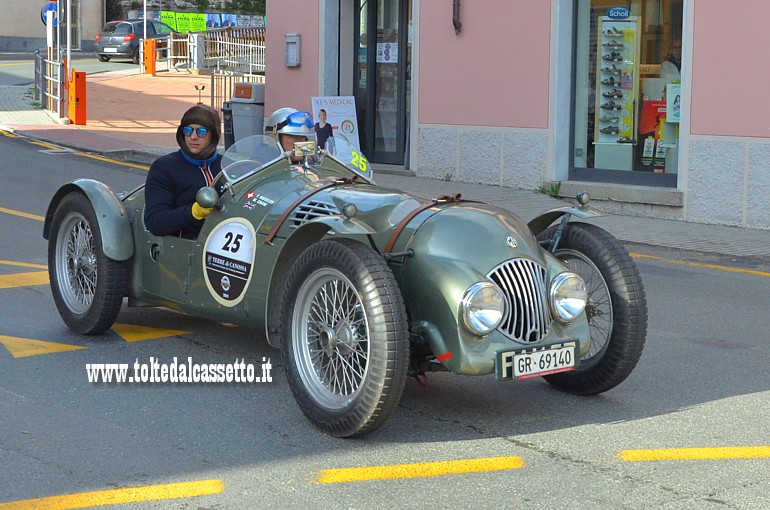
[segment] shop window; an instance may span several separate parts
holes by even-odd
[[[575,75],[573,107],[572,161],[569,179],[676,187],[678,167],[679,129],[681,94],[681,50],[683,9],[682,0],[632,0],[624,3],[607,0],[577,0],[575,12]]]

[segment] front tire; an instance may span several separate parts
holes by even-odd
[[[550,384],[563,391],[583,395],[592,395],[607,391],[624,381],[634,369],[641,355],[646,338],[647,320],[647,303],[642,281],[635,263],[621,243],[612,235],[595,225],[573,222],[564,228],[555,256],[583,278],[588,292],[588,300],[585,312],[589,322],[591,345],[589,351],[582,357],[578,368],[574,371],[544,377]],[[554,226],[537,236],[541,241],[553,239]]]
[[[103,251],[102,236],[93,207],[85,195],[76,192],[66,195],[60,202],[54,214],[48,244],[48,262],[50,283],[54,300],[62,319],[73,332],[86,335],[100,334],[112,326],[120,310],[124,294],[126,273],[124,262],[110,259]]]
[[[381,256],[365,245],[349,240],[322,240],[308,247],[293,266],[289,276],[282,306],[282,356],[289,384],[300,408],[313,425],[332,436],[353,437],[365,434],[382,425],[393,412],[400,400],[407,374],[409,347],[406,314],[400,291],[391,271]]]

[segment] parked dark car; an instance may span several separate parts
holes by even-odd
[[[143,37],[145,20],[129,20],[125,21],[109,21],[96,36],[96,53],[99,61],[106,62],[113,58],[131,58],[134,63],[138,65],[140,58],[140,39],[153,39],[166,40],[170,34],[175,31],[169,26],[159,21],[147,20],[147,37]]]

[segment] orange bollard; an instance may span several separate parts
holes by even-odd
[[[86,72],[76,72],[73,68],[68,87],[68,116],[70,123],[78,125],[86,125]]]
[[[153,39],[144,39],[144,54],[143,58],[144,68],[144,73],[149,74],[156,75],[156,60],[155,56],[156,48],[156,41]]]

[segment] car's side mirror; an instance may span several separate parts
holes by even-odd
[[[214,208],[221,209],[217,205],[219,200],[219,196],[217,192],[214,188],[210,187],[201,187],[196,194],[196,201],[201,207],[206,208]]]

